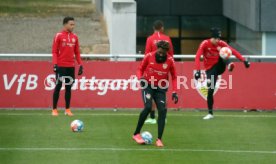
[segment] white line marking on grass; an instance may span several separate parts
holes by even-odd
[[[137,116],[138,118],[139,114],[137,113],[75,113],[75,116]],[[229,114],[218,114],[214,116],[217,117],[225,117],[242,118],[276,118],[276,115],[251,115],[235,114],[237,115]],[[51,116],[51,114],[43,113],[1,113],[0,111],[0,116]],[[179,117],[200,117],[204,116],[200,114],[192,114],[194,115],[186,114],[170,114],[169,112],[168,116]]]
[[[229,150],[209,149],[168,149],[164,148],[160,149],[156,148],[136,148],[138,149],[132,148],[0,148],[0,151],[144,151],[163,152],[209,152],[228,153],[239,153],[258,154],[276,154],[276,151],[261,151],[255,150],[257,151],[245,150]]]

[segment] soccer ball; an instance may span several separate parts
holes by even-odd
[[[224,47],[220,49],[219,54],[221,58],[225,59],[229,59],[232,54],[232,53],[231,49],[227,47]]]
[[[142,132],[141,136],[142,138],[145,142],[145,144],[152,144],[152,138],[153,138],[150,132],[146,131],[144,132]]]
[[[83,122],[79,120],[75,120],[71,122],[71,130],[74,132],[81,132],[83,130],[84,126]]]

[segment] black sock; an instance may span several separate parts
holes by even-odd
[[[155,110],[152,110],[150,113],[150,117],[151,119],[155,119]]]
[[[71,85],[66,85],[65,88],[65,95],[66,109],[69,109],[70,107],[71,93]]]
[[[144,109],[140,114],[137,126],[135,131],[134,134],[135,135],[139,133],[140,133],[140,132],[145,121],[147,117],[151,110],[151,107],[147,108],[144,108]]]
[[[208,113],[212,115],[213,115],[213,109],[208,109]]]
[[[213,97],[214,89],[209,88],[208,91],[207,99],[208,109],[208,113],[213,115],[213,104],[214,102]]]
[[[162,109],[158,111],[158,139],[160,139],[161,141],[162,137],[164,131],[165,125],[166,116],[167,112],[167,109],[163,109],[162,111]]]
[[[53,109],[57,109],[57,105],[59,97],[60,89],[61,91],[62,83],[60,82],[59,81],[56,85],[53,95]]]

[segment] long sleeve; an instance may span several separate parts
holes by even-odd
[[[57,33],[54,38],[52,46],[52,60],[53,64],[57,64],[57,58],[59,50],[59,42],[60,44],[59,37],[59,33]]]
[[[148,64],[149,58],[151,54],[147,54],[142,61],[137,71],[137,75],[138,79],[141,79],[142,75],[143,76],[145,69],[146,69]]]
[[[172,82],[173,92],[176,92],[177,90],[177,79],[176,68],[174,60],[172,58],[173,63],[172,61],[172,65],[170,69],[171,79],[172,77]]]
[[[168,52],[169,55],[173,56],[174,54],[174,50],[171,39],[169,37],[169,41],[170,49]]]
[[[148,36],[146,43],[145,51],[145,55],[153,51],[151,47],[151,42],[149,37]]]
[[[224,47],[227,47],[231,49],[233,55],[241,61],[245,61],[244,57],[236,50],[227,44],[226,42],[222,41],[221,42]]]
[[[196,70],[200,70],[200,58],[203,53],[204,48],[206,43],[206,41],[203,41],[200,45],[197,51],[195,59],[195,64]]]
[[[75,56],[78,64],[81,65],[82,63],[82,62],[80,54],[79,44],[79,40],[77,37],[75,48]]]

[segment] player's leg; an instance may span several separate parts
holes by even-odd
[[[75,74],[74,76],[75,71],[74,67],[68,67],[70,68],[66,68],[66,75],[67,77],[65,79],[65,102],[66,106],[65,115],[72,116],[73,116],[73,114],[70,109],[71,95],[71,89],[75,79]]]
[[[215,66],[210,69],[206,71],[207,79],[207,85],[208,89],[207,96],[208,115],[207,115],[202,119],[209,119],[213,118],[213,108],[214,100],[213,96],[215,88],[217,77],[218,77],[217,72],[216,66]]]
[[[227,66],[229,72],[232,72],[234,70],[235,66],[235,64],[234,63],[229,60],[231,59],[222,59],[220,56],[219,61],[220,64],[221,62],[220,66],[223,70],[224,67],[224,71],[218,74],[222,74],[225,70],[226,66]]]
[[[152,109],[152,111],[150,113],[150,117],[151,119],[155,119],[155,112],[156,106],[153,102]]]
[[[216,71],[218,75],[220,75],[224,73],[226,69],[227,64],[228,66],[229,69],[229,65],[233,64],[234,66],[234,63],[230,62],[230,60],[229,59],[225,60],[221,58],[219,58],[219,61],[216,68],[217,71]]]
[[[60,77],[61,77],[63,72],[63,68],[61,67],[57,70],[56,77],[56,84],[53,94],[53,106],[52,115],[54,116],[58,116],[57,106],[59,98],[60,91],[62,86],[62,82]]]
[[[152,108],[152,98],[153,94],[154,94],[152,89],[151,89],[149,85],[148,87],[142,90],[142,97],[144,104],[144,108],[141,112],[139,117],[136,129],[134,133],[133,138],[137,143],[142,144],[144,143],[140,135],[140,132],[146,119]]]
[[[208,90],[207,97],[208,111],[208,115],[203,118],[204,119],[210,119],[214,117],[213,114],[213,113],[214,95],[215,88],[218,77],[218,75],[222,75],[220,74],[224,73],[226,66],[227,63],[221,58],[219,58],[219,60],[217,64],[215,65],[210,69],[206,71],[207,79],[207,84]]]
[[[158,136],[156,144],[158,146],[163,146],[162,139],[163,134],[165,126],[165,122],[167,113],[166,96],[166,90],[158,89],[157,90],[157,91],[153,98],[156,104],[158,111]]]
[[[208,90],[207,99],[208,109],[208,113],[213,115],[213,107],[214,101],[213,96],[215,88],[216,82],[218,76],[217,74],[213,74],[213,76],[212,74],[209,80],[208,78],[207,84]]]
[[[155,118],[155,114],[156,106],[153,100],[152,105],[152,109],[150,113],[150,116],[147,120],[146,118],[145,124],[156,124],[157,122]]]

